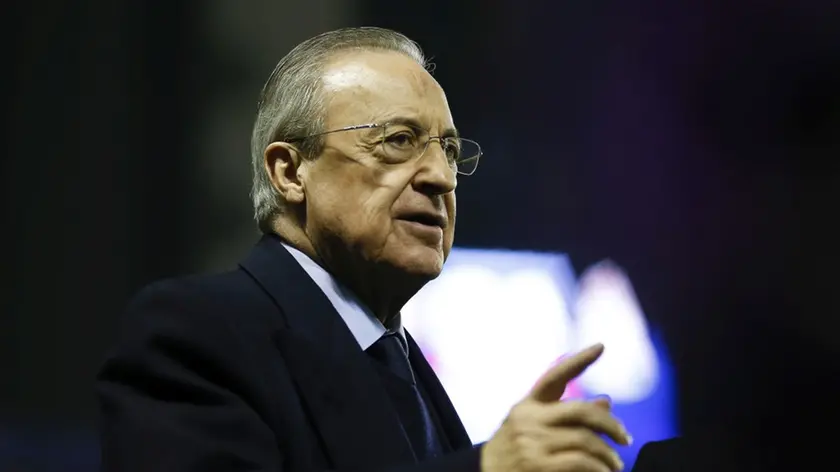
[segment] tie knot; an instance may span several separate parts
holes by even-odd
[[[393,332],[388,332],[381,337],[372,345],[366,351],[369,355],[389,367],[389,369],[404,379],[414,383],[413,373],[411,369],[407,351],[407,347],[399,333]]]

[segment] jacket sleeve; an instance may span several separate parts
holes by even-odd
[[[643,445],[638,454],[632,472],[658,472],[666,470],[671,470],[671,468],[663,469],[661,462],[669,458],[667,442],[655,441]]]

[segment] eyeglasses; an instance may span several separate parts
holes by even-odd
[[[377,133],[375,137],[377,145],[377,151],[381,153],[384,161],[395,164],[404,163],[422,157],[428,148],[430,142],[434,140],[438,141],[445,154],[447,161],[454,171],[462,175],[472,175],[475,171],[482,153],[480,145],[476,142],[471,140],[453,136],[430,136],[429,131],[414,125],[399,123],[387,123],[385,124],[369,124],[355,125],[302,137],[286,140],[291,143],[302,141],[306,139],[333,133],[365,129],[369,129]]]

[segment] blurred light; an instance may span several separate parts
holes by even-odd
[[[633,403],[648,397],[656,386],[658,379],[658,367],[655,349],[649,335],[645,319],[628,277],[618,268],[609,264],[600,264],[584,272],[582,277],[575,310],[578,330],[578,343],[582,346],[600,342],[607,346],[601,358],[580,377],[580,381],[586,390],[608,394],[615,403]]]
[[[433,358],[435,368],[458,410],[472,438],[479,441],[489,438],[495,431],[512,405],[524,397],[537,379],[557,358],[573,346],[574,332],[565,297],[560,293],[556,259],[545,259],[541,256],[478,251],[454,250],[448,262],[444,273],[420,292],[403,311],[403,319],[409,330],[423,347],[424,353]],[[523,264],[523,258],[532,262]]]
[[[413,298],[403,310],[403,321],[423,350],[450,396],[472,440],[477,443],[490,438],[514,404],[524,397],[543,373],[564,356],[584,345],[601,342],[607,347],[604,356],[579,379],[570,385],[564,397],[582,397],[605,393],[612,397],[615,411],[631,429],[639,444],[673,435],[672,394],[671,379],[664,355],[651,338],[642,312],[627,276],[613,265],[600,264],[585,272],[579,284],[568,259],[564,255],[493,250],[472,250],[456,248],[452,252],[443,273]],[[634,447],[620,451],[626,464],[631,465],[638,450]]]

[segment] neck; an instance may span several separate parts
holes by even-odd
[[[383,264],[371,262],[349,250],[342,244],[314,243],[300,226],[281,219],[275,225],[275,234],[287,243],[305,254],[328,272],[365,304],[383,324],[387,324],[390,319],[397,315],[405,304],[422,286],[423,282]]]

